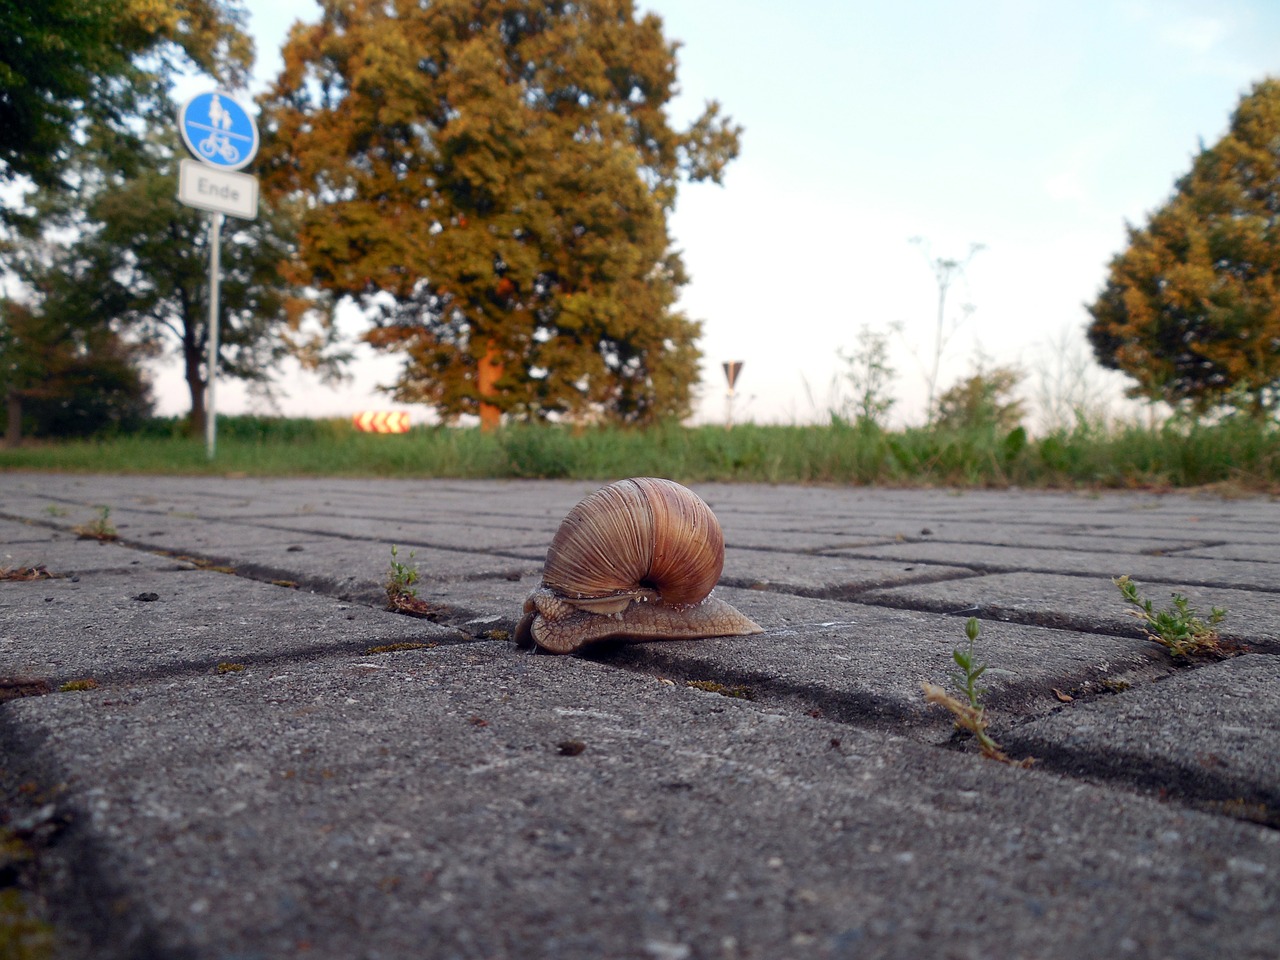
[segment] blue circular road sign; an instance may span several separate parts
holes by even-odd
[[[251,115],[227,93],[219,91],[200,94],[188,100],[179,112],[179,126],[186,145],[194,157],[203,162],[225,170],[238,170],[248,165],[256,154],[259,144],[257,127]]]

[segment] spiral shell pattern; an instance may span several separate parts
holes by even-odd
[[[543,579],[544,585],[569,601],[635,595],[653,591],[663,603],[676,606],[697,604],[707,597],[719,579],[724,564],[724,539],[718,522],[708,505],[690,490],[669,480],[643,477],[623,480],[605,487],[581,500],[564,519],[548,550]]]

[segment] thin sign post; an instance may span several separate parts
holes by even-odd
[[[210,236],[210,295],[209,302],[206,410],[206,439],[208,460],[214,459],[216,451],[216,413],[215,394],[219,354],[219,300],[220,278],[220,235],[224,214],[214,211],[211,215]]]
[[[256,177],[235,173],[254,159],[260,143],[254,118],[230,95],[221,90],[197,95],[186,102],[179,111],[179,128],[186,146],[199,163],[183,160],[180,169],[178,199],[187,205],[210,211],[210,278],[206,402],[206,441],[208,459],[214,459],[216,452],[216,384],[219,356],[220,243],[222,226],[225,214],[249,220],[257,217],[258,187]]]

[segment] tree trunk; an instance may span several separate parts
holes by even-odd
[[[8,448],[15,448],[20,445],[22,437],[22,399],[21,394],[15,387],[9,387],[6,393],[7,419],[5,437],[5,443]]]
[[[188,384],[191,401],[191,408],[188,426],[188,435],[194,438],[202,438],[205,434],[206,418],[205,395],[205,383],[200,374],[200,362],[198,354],[188,353],[186,357],[186,379]]]
[[[488,344],[485,354],[478,362],[478,389],[481,397],[492,397],[497,395],[496,383],[504,371],[498,348],[492,340]],[[479,406],[480,423],[482,432],[492,432],[501,425],[501,411],[497,406],[482,400]]]

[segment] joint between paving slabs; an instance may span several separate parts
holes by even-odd
[[[1058,568],[1007,564],[967,560],[962,564],[947,564],[933,560],[910,561],[923,568],[932,565],[949,566],[962,566],[973,572],[933,580],[923,579],[912,581],[913,585],[943,582],[948,579],[967,579],[973,576],[1001,574],[1033,573],[1090,580],[1098,577],[1097,572],[1064,570]],[[1163,577],[1159,575],[1144,572],[1141,578],[1144,583],[1177,586],[1191,586],[1208,589],[1246,589],[1252,592],[1280,593],[1280,580],[1275,585],[1255,584],[1243,585],[1237,582],[1214,580],[1200,580],[1190,581],[1184,578]],[[843,550],[839,553],[819,552],[813,555],[837,558],[884,562],[886,558],[872,553],[861,554]],[[1172,557],[1176,551],[1154,553],[1140,550],[1139,555]],[[966,544],[965,547],[978,546],[1008,547],[1007,544]],[[1225,545],[1225,542],[1206,542],[1205,547]],[[1089,552],[1062,547],[1063,552]],[[1183,549],[1203,549],[1200,545]],[[885,587],[869,587],[868,591]]]
[[[1280,830],[1280,791],[1243,787],[1228,778],[1216,776],[1208,766],[1198,769],[1177,762],[1148,756],[1111,752],[1084,752],[1046,742],[1038,738],[1019,737],[1015,726],[1001,738],[1002,745],[1013,752],[1037,756],[1037,766],[1048,772],[1076,781],[1121,788],[1138,795]]]
[[[803,684],[788,682],[757,672],[689,665],[663,655],[659,645],[651,645],[643,651],[623,643],[607,643],[591,648],[578,656],[601,665],[684,686],[688,685],[736,699],[747,700],[759,707],[782,709],[789,713],[829,721],[867,733],[893,733],[907,735],[935,728],[940,731],[937,738],[920,738],[927,743],[940,743],[950,736],[950,723],[941,715],[928,711],[922,698],[918,710],[904,710],[892,699],[871,693],[838,695]]]
[[[755,578],[724,577],[718,585],[734,588],[791,595],[811,599],[833,600],[851,602],[866,602],[860,599],[869,593],[906,585],[898,580],[859,586],[800,587],[782,582],[763,581]],[[974,571],[951,572],[934,576],[925,575],[910,581],[910,587],[950,582],[957,582],[984,576],[982,572]]]
[[[388,610],[383,600],[370,600],[372,596],[382,597],[381,589],[371,589],[368,597],[350,591],[337,588],[333,581],[326,578],[304,576],[298,579],[292,579],[297,573],[288,569],[257,563],[235,564],[224,556],[177,551],[126,541],[122,544],[130,548],[179,561],[191,563],[190,569],[217,572],[283,588],[303,590],[342,602],[355,604],[371,609]],[[495,639],[491,636],[471,636],[465,627],[485,614],[455,605],[442,606],[441,618],[429,617],[425,618],[444,626],[454,628],[469,639]],[[520,579],[518,575],[506,573],[497,576],[477,576],[460,578],[467,582],[501,579],[508,581]],[[514,629],[516,617],[500,618],[499,626],[486,631],[492,633],[505,627],[508,634]]]
[[[298,648],[287,653],[259,656],[238,655],[234,661],[220,657],[204,658],[152,669],[116,670],[56,683],[54,678],[34,676],[0,680],[0,703],[10,700],[55,694],[110,693],[159,681],[215,675],[235,675],[259,669],[277,669],[282,666],[316,663],[337,658],[361,658],[463,645],[478,642],[474,637],[459,632],[455,634],[434,634],[426,638],[419,634],[408,633],[400,637],[382,637],[373,645],[367,639],[338,644]]]

